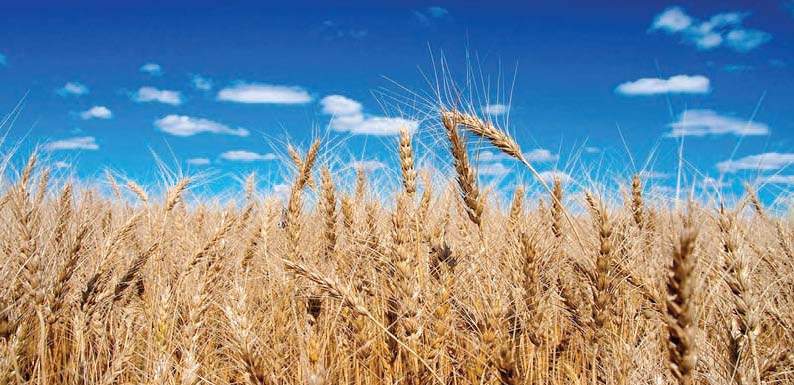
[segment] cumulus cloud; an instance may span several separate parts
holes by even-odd
[[[418,121],[401,118],[386,117],[380,116],[371,116],[364,114],[362,105],[356,101],[341,95],[330,95],[321,99],[322,110],[324,114],[331,115],[330,127],[335,131],[366,135],[378,135],[382,136],[391,135],[398,135],[402,127],[411,133],[415,132],[419,125]]]
[[[56,93],[62,96],[74,95],[77,96],[84,95],[89,93],[88,87],[81,83],[77,82],[67,82],[64,86],[55,91]]]
[[[191,77],[191,85],[196,89],[204,91],[208,91],[212,89],[213,85],[212,80],[208,78],[198,74],[193,74]]]
[[[767,176],[760,179],[762,183],[773,184],[794,185],[794,175],[770,175],[772,176]]]
[[[145,86],[147,87],[141,87],[132,97],[133,100],[137,102],[157,102],[172,105],[179,105],[183,103],[183,101],[181,93],[177,91],[167,90],[162,90],[152,87]]]
[[[681,7],[671,7],[656,16],[651,27],[651,31],[661,30],[670,35],[680,35],[686,43],[694,45],[702,50],[709,50],[724,46],[739,52],[747,52],[765,43],[771,39],[771,35],[763,31],[744,28],[742,24],[749,13],[735,12],[722,13],[711,16],[708,20],[702,21],[696,19],[687,14]]]
[[[191,158],[186,160],[187,163],[191,165],[195,165],[199,166],[208,165],[212,162],[207,158]]]
[[[377,160],[359,160],[355,161],[348,162],[348,168],[358,169],[362,169],[366,172],[374,172],[374,171],[386,168],[386,164]]]
[[[151,76],[158,76],[162,75],[162,68],[159,64],[150,62],[142,65],[139,69],[140,72],[146,73],[150,75]]]
[[[559,179],[563,184],[567,184],[573,181],[573,178],[567,173],[560,171],[545,171],[539,173],[541,179],[548,184],[552,184],[555,180]]]
[[[322,112],[331,115],[347,115],[360,114],[363,108],[359,102],[340,95],[331,95],[323,98],[321,101],[323,107]]]
[[[508,174],[513,170],[502,163],[496,162],[498,163],[493,163],[481,164],[477,166],[477,171],[479,175],[486,176],[503,176]]]
[[[87,110],[80,113],[80,117],[85,120],[94,119],[109,119],[113,116],[111,111],[107,107],[103,106],[94,106]]]
[[[312,99],[311,95],[301,87],[293,86],[286,86],[257,83],[240,83],[235,85],[221,89],[217,95],[217,99],[223,101],[252,104],[302,104],[309,103]]]
[[[49,142],[44,144],[44,149],[48,151],[67,150],[95,150],[100,149],[94,138],[89,136],[87,137],[76,137],[60,140]]]
[[[783,153],[772,152],[748,156],[735,160],[728,160],[718,163],[717,167],[721,172],[728,173],[734,173],[743,170],[757,170],[762,171],[779,170],[788,166],[794,163],[794,153]]]
[[[155,121],[155,126],[162,131],[175,136],[185,137],[203,133],[224,134],[244,137],[250,134],[249,130],[242,128],[230,128],[229,126],[207,119],[188,116],[171,114]]]
[[[260,161],[265,161],[277,159],[276,155],[271,153],[261,154],[254,152],[242,150],[225,151],[219,156],[223,159],[231,161],[247,162]]]
[[[509,111],[510,107],[509,105],[501,104],[489,104],[482,108],[483,113],[490,115],[496,116],[505,114]]]
[[[666,135],[670,137],[718,135],[732,134],[738,136],[748,136],[769,135],[769,128],[766,124],[738,119],[734,117],[721,115],[712,110],[705,109],[687,110],[679,116],[679,120],[668,125],[672,130]]]
[[[701,94],[710,92],[710,81],[707,77],[699,75],[694,76],[684,75],[676,75],[667,79],[655,78],[642,78],[635,81],[631,81],[620,84],[616,89],[617,93],[630,96],[637,95],[648,95],[678,93],[688,93]]]

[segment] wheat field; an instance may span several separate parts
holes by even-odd
[[[111,195],[63,180],[56,185],[34,155],[12,178],[4,179],[0,209],[0,243],[4,262],[0,268],[0,369],[1,384],[684,384],[790,384],[794,379],[794,259],[791,220],[767,211],[751,188],[735,205],[706,204],[695,199],[676,208],[650,202],[639,174],[625,187],[624,202],[614,203],[595,190],[573,195],[559,179],[547,186],[541,177],[534,181],[544,193],[530,196],[518,187],[508,205],[500,205],[478,182],[469,140],[483,140],[538,175],[509,134],[472,114],[442,109],[438,127],[450,166],[447,180],[432,179],[415,164],[413,139],[405,130],[396,145],[401,188],[377,198],[363,169],[348,190],[321,157],[323,144],[319,139],[303,150],[289,149],[294,172],[286,199],[257,193],[253,174],[243,188],[244,202],[224,204],[186,199],[195,180],[186,178],[175,183],[160,197],[133,182],[119,183],[108,173]],[[586,210],[570,210],[574,203]],[[124,199],[131,191],[137,200]]]

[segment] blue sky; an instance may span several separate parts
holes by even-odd
[[[682,139],[686,181],[721,180],[727,191],[739,191],[742,179],[761,184],[768,199],[794,187],[794,66],[794,4],[790,1],[744,2],[627,2],[618,6],[599,6],[583,1],[565,1],[554,4],[458,2],[351,2],[344,8],[321,2],[285,2],[135,1],[123,5],[89,1],[57,2],[29,1],[4,4],[0,24],[0,111],[10,114],[21,100],[23,108],[2,129],[8,132],[3,150],[22,140],[24,150],[40,144],[54,165],[85,179],[102,174],[106,167],[144,183],[157,179],[153,151],[170,166],[217,176],[215,183],[255,170],[270,183],[283,183],[284,142],[305,145],[315,134],[325,135],[334,147],[337,169],[362,160],[373,169],[394,164],[394,134],[401,125],[418,131],[417,139],[429,145],[438,137],[437,126],[425,119],[430,108],[413,95],[433,96],[432,76],[444,54],[452,79],[465,84],[467,66],[477,76],[472,106],[510,130],[543,171],[565,173],[581,183],[590,178],[610,179],[642,170],[660,193],[677,186],[678,150]],[[482,179],[507,187],[525,176],[516,165],[484,150],[479,156]]]

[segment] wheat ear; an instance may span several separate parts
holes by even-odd
[[[695,343],[695,333],[696,329],[693,298],[696,283],[693,273],[696,264],[694,250],[697,233],[689,224],[682,232],[676,246],[673,251],[673,259],[667,285],[668,298],[666,304],[667,318],[669,363],[671,373],[680,385],[692,385],[694,381],[694,375],[697,363],[697,347]]]

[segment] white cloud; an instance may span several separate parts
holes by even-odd
[[[746,136],[769,135],[769,127],[763,123],[741,120],[734,117],[721,115],[712,110],[702,109],[695,110],[689,110],[681,114],[678,121],[668,125],[672,130],[666,135],[670,137],[691,136],[699,136],[732,134],[738,136]]]
[[[101,119],[109,119],[113,116],[111,111],[107,107],[103,106],[94,106],[87,110],[80,113],[80,117],[85,120],[94,119],[94,118]]]
[[[703,189],[707,189],[709,188],[716,189],[720,189],[732,186],[732,182],[725,180],[719,180],[712,177],[705,177],[702,181]]]
[[[401,128],[405,128],[411,133],[415,132],[419,125],[418,121],[401,118],[386,117],[380,116],[369,116],[364,114],[362,105],[356,101],[341,95],[330,95],[325,97],[320,101],[323,107],[322,112],[332,116],[330,124],[331,129],[342,132],[348,132],[352,134],[373,135],[398,135]]]
[[[559,159],[558,155],[553,154],[548,149],[538,148],[524,153],[523,154],[527,161],[537,163],[553,162]],[[490,162],[504,160],[513,160],[515,159],[501,152],[481,151],[478,154],[477,160],[484,162]]]
[[[53,164],[55,168],[59,169],[70,168],[71,166],[71,164],[67,162],[63,161],[57,161]]]
[[[788,166],[794,163],[794,153],[782,153],[772,152],[748,156],[735,160],[728,160],[718,163],[717,167],[721,172],[732,173],[743,170],[762,170],[766,171],[773,170],[778,170]]]
[[[155,121],[155,126],[164,132],[177,136],[185,137],[195,135],[201,133],[208,133],[232,135],[244,137],[250,135],[249,131],[243,128],[234,129],[220,123],[211,120],[181,115],[175,115],[171,114]]]
[[[727,72],[734,72],[732,73],[740,72],[744,72],[753,70],[755,68],[751,65],[737,64],[727,64],[723,66],[723,70]]]
[[[649,95],[673,93],[692,93],[701,94],[710,92],[710,82],[707,77],[699,75],[694,76],[684,75],[676,75],[667,79],[655,78],[642,78],[638,80],[626,82],[621,84],[616,88],[616,92],[625,95]]]
[[[678,7],[672,7],[667,9],[655,17],[652,29],[661,29],[671,33],[683,31],[690,27],[693,22],[692,18],[684,12],[682,8]]]
[[[90,93],[88,87],[81,83],[77,82],[67,82],[63,87],[56,90],[56,94],[57,93],[62,96],[73,95],[79,96]]]
[[[690,16],[680,7],[671,7],[656,16],[650,30],[661,30],[671,35],[681,35],[684,42],[695,45],[702,50],[710,50],[721,46],[725,46],[739,52],[747,52],[765,43],[771,39],[771,35],[763,31],[743,28],[742,23],[749,14],[740,12],[730,12],[717,14],[704,21],[700,21]]]
[[[564,172],[558,171],[545,171],[539,173],[541,179],[548,184],[553,183],[557,178],[562,182],[560,183],[566,184],[572,182],[573,178],[568,174]]]
[[[289,196],[291,187],[287,184],[277,184],[272,187],[274,195],[281,196],[279,197],[285,198]]]
[[[552,162],[558,160],[559,156],[552,153],[546,149],[539,148],[530,151],[523,154],[527,161],[534,162]]]
[[[162,68],[159,64],[150,62],[144,64],[139,68],[140,72],[146,73],[152,76],[158,76],[162,75]]]
[[[204,165],[208,165],[212,162],[207,158],[191,158],[186,160],[187,163],[191,165],[197,165],[199,166]]]
[[[366,172],[373,172],[377,170],[385,168],[386,164],[382,162],[375,160],[360,160],[358,161],[352,161],[347,164],[349,168],[357,169],[362,168]]]
[[[247,162],[275,160],[277,158],[275,154],[271,153],[261,154],[249,151],[241,150],[225,151],[219,156],[223,159],[233,161]]]
[[[141,87],[132,97],[135,102],[156,102],[173,105],[179,105],[183,103],[183,101],[181,93],[177,91],[167,90],[162,90],[152,87],[145,86],[147,87]]]
[[[433,24],[433,19],[444,19],[449,17],[449,11],[445,8],[438,6],[431,6],[422,11],[414,11],[414,16],[422,25],[429,26]]]
[[[772,175],[761,178],[761,182],[771,184],[794,185],[794,175]]]
[[[49,142],[44,145],[44,149],[48,151],[65,150],[97,150],[99,147],[94,137],[77,137]]]
[[[331,115],[351,115],[360,114],[363,108],[359,102],[340,95],[331,95],[323,98],[321,101],[323,107],[322,112]]]
[[[492,163],[482,164],[477,166],[477,171],[479,175],[486,176],[503,176],[508,174],[512,171],[511,168],[507,167],[504,164],[496,162],[498,163]]]
[[[203,75],[195,74],[191,76],[191,83],[194,88],[200,90],[204,91],[208,91],[212,89],[213,83],[211,79],[201,76]]]
[[[667,173],[658,172],[652,171],[641,171],[639,174],[641,178],[646,179],[666,179],[670,177],[671,175]]]
[[[771,34],[756,30],[738,29],[729,32],[726,36],[725,43],[740,52],[747,52],[765,43],[771,39]]]
[[[509,111],[510,107],[509,105],[501,104],[489,104],[482,108],[483,113],[490,115],[496,116],[505,114]]]
[[[273,85],[257,83],[239,83],[239,84],[221,89],[217,95],[217,100],[241,103],[256,104],[302,104],[309,103],[312,99],[308,92],[301,87]]]

